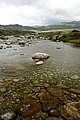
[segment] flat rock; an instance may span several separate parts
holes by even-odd
[[[3,73],[8,74],[13,74],[17,71],[13,68],[15,67],[5,66],[7,67],[3,67],[1,70]]]
[[[39,61],[35,63],[37,64],[35,65],[41,65],[45,62],[41,61]]]
[[[80,89],[72,88],[71,88],[67,90],[69,91],[69,92],[77,94],[80,94]]]

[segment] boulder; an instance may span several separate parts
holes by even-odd
[[[50,58],[49,57],[49,55],[45,53],[35,53],[32,57],[32,59],[35,59],[33,60],[37,59],[42,60]]]

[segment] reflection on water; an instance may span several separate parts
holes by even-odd
[[[35,80],[35,79],[39,80],[40,79],[44,79],[44,80],[48,79],[65,80],[70,79],[70,75],[71,76],[75,74],[80,77],[80,48],[74,47],[69,44],[68,44],[61,42],[53,42],[48,40],[44,41],[40,40],[42,41],[35,42],[34,44],[30,44],[29,46],[25,45],[25,47],[21,47],[18,45],[13,45],[12,48],[2,49],[0,51],[0,76],[3,77],[24,77],[30,80]],[[49,54],[50,56],[50,58],[44,62],[44,64],[40,66],[36,66],[34,62],[31,57],[32,57],[33,54],[37,52],[44,52]]]

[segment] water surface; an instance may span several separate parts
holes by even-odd
[[[48,79],[49,80],[55,80],[62,81],[67,84],[73,83],[74,84],[80,84],[80,48],[74,47],[70,44],[65,43],[61,42],[55,42],[47,40],[38,40],[40,41],[36,41],[28,46],[26,44],[25,47],[22,47],[16,44],[15,44],[11,46],[13,47],[4,49],[7,46],[3,44],[4,46],[4,48],[0,50],[0,78],[10,77],[23,78],[30,80],[39,80],[44,79],[44,81]],[[37,52],[44,52],[50,55],[50,58],[43,63],[45,64],[38,66],[36,66],[34,61],[32,59],[32,55]],[[77,77],[77,79],[73,80],[72,78],[74,77],[71,77],[76,75]]]

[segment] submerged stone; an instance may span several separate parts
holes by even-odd
[[[14,112],[8,112],[6,113],[5,113],[0,116],[0,120],[16,120],[17,116]]]
[[[57,107],[59,103],[59,99],[56,97],[54,97],[50,95],[45,94],[41,96],[40,100],[42,103],[43,109],[45,112],[51,109],[52,108],[56,108]]]
[[[64,105],[61,109],[61,115],[68,120],[80,120],[80,102],[70,102],[72,103],[67,103],[67,105]]]
[[[71,87],[68,91],[72,93],[79,94],[80,94],[80,89],[72,88]]]
[[[48,87],[47,90],[52,96],[60,97],[64,94],[62,94],[62,90],[56,87]]]
[[[13,68],[15,67],[5,66],[7,67],[3,67],[1,70],[3,73],[8,74],[13,74],[17,71]]]
[[[19,114],[20,115],[26,118],[27,117],[33,116],[34,115],[41,110],[41,106],[40,103],[39,103],[34,99],[25,99],[23,100],[17,105],[15,109],[16,109],[16,110]]]
[[[60,116],[60,112],[58,108],[54,109],[52,109],[50,110],[50,114],[55,117],[59,117]]]

